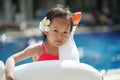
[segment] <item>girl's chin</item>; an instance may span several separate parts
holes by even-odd
[[[56,47],[59,47],[64,44],[62,43],[56,43]]]
[[[56,47],[59,47],[63,44],[56,44]]]

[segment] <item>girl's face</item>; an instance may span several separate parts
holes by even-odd
[[[47,33],[46,31],[46,35],[48,43],[56,47],[58,47],[65,43],[68,39],[70,32],[70,23],[68,19],[64,17],[62,18],[57,18],[59,17],[55,18],[51,21],[50,28],[50,29]]]

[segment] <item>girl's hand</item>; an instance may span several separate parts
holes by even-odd
[[[82,13],[80,12],[75,12],[72,16],[72,20],[74,25],[78,25],[79,21],[80,22],[82,15]]]
[[[16,80],[13,74],[6,74],[6,80]]]

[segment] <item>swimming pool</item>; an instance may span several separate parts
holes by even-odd
[[[95,32],[79,34],[75,34],[74,39],[75,37],[75,41],[77,45],[78,49],[80,53],[80,62],[83,62],[88,64],[94,67],[99,70],[106,69],[106,70],[109,69],[113,69],[120,68],[120,31],[114,31],[112,32]],[[10,38],[5,42],[4,43],[0,42],[0,60],[2,60],[5,64],[6,59],[13,54],[22,50],[26,47],[28,46],[28,40],[30,39],[22,37],[20,38]],[[28,59],[27,59],[16,64],[17,65],[22,64],[27,62],[31,62],[33,60],[30,58]],[[42,40],[42,37],[36,37],[36,40],[37,42]]]

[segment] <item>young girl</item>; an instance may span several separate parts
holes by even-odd
[[[6,74],[6,80],[15,80],[14,73],[14,71],[15,63],[29,57],[32,57],[34,61],[52,60],[59,60],[59,50],[58,50],[60,46],[66,43],[70,35],[71,30],[72,32],[73,27],[73,23],[76,25],[76,23],[77,25],[80,19],[80,16],[78,20],[73,22],[74,19],[74,18],[73,16],[73,20],[71,14],[69,10],[62,7],[57,7],[55,8],[51,8],[53,9],[49,10],[45,16],[45,18],[40,22],[40,26],[39,27],[42,32],[43,32],[44,38],[44,39],[42,43],[38,43],[30,46],[25,49],[22,51],[15,54],[7,59],[6,64],[5,72]]]

